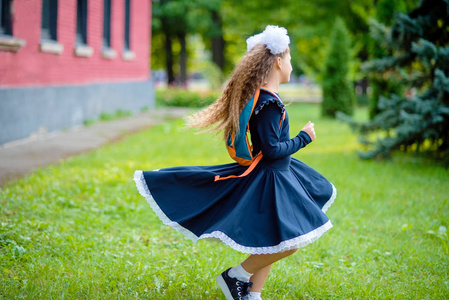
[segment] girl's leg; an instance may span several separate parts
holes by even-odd
[[[216,278],[217,282],[227,299],[240,299],[247,294],[245,290],[249,281],[253,282],[253,287],[249,291],[260,293],[265,282],[271,267],[271,264],[281,259],[294,253],[296,249],[279,253],[258,255],[251,255],[243,262],[239,265],[225,271]]]
[[[271,264],[261,269],[253,274],[250,280],[253,284],[251,288],[250,289],[251,292],[258,292],[260,293],[267,278],[272,265]]]
[[[269,265],[296,252],[297,250],[298,249],[293,249],[291,250],[290,250],[278,253],[270,254],[262,254],[250,255],[246,260],[242,262],[242,266],[247,272],[251,273],[255,273],[259,270]]]
[[[253,273],[250,281],[253,282],[253,287],[252,285],[251,291],[256,292],[261,292],[263,286],[267,278],[269,272],[273,263],[294,253],[298,250],[294,249],[283,252],[271,254],[254,255],[250,255],[241,265],[246,272]]]

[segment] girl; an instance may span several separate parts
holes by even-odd
[[[314,124],[309,121],[295,138],[290,139],[288,115],[284,114],[285,107],[277,93],[280,84],[289,82],[292,69],[289,45],[290,41],[285,28],[269,25],[263,32],[247,39],[248,51],[234,71],[221,97],[210,106],[189,118],[190,126],[208,128],[215,125],[211,130],[223,131],[225,139],[232,133],[239,131],[239,115],[252,96],[260,89],[259,97],[249,124],[254,155],[262,151],[262,158],[247,176],[215,181],[216,176],[224,177],[245,172],[247,168],[236,163],[214,166],[168,168],[155,171],[135,171],[135,180],[139,191],[147,200],[162,222],[173,227],[195,241],[202,238],[217,238],[235,250],[251,255],[239,265],[228,269],[218,276],[216,280],[227,299],[260,299],[261,291],[273,263],[293,253],[299,248],[311,243],[332,227],[331,222],[324,213],[336,197],[336,188],[318,172],[290,156],[315,139]]]

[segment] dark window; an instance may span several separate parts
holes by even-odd
[[[110,48],[111,44],[111,0],[104,0],[104,10],[103,31],[103,47],[106,48]]]
[[[57,41],[57,22],[58,0],[43,0],[42,12],[41,35],[41,40],[50,40]]]
[[[0,0],[0,35],[12,35],[12,27],[11,8],[11,4],[12,0]]]
[[[76,44],[80,44],[85,45],[87,44],[87,0],[77,0],[77,23],[76,40]]]
[[[125,33],[124,48],[125,50],[129,50],[130,48],[130,0],[125,0]]]

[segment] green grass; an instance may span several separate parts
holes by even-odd
[[[120,109],[112,113],[102,112],[99,117],[98,119],[90,119],[84,120],[83,125],[85,126],[89,126],[99,122],[108,121],[113,121],[121,118],[128,117],[132,115],[132,111],[122,110]],[[143,112],[148,110],[148,107],[144,107],[140,110]]]
[[[0,190],[0,299],[223,299],[214,277],[228,267],[237,264],[247,256],[216,242],[201,241],[195,244],[160,222],[136,189],[132,177],[135,169],[147,170],[178,165],[205,165],[231,162],[219,138],[208,135],[199,135],[183,128],[181,120],[174,120],[133,135],[122,141],[43,169]],[[449,297],[449,247],[446,229],[449,225],[449,171],[412,156],[396,155],[391,162],[361,161],[354,152],[358,147],[357,139],[344,123],[320,118],[317,106],[302,104],[288,106],[292,136],[309,120],[315,122],[317,140],[293,155],[319,171],[334,183],[338,190],[337,200],[327,213],[335,226],[317,241],[275,265],[263,291],[263,299],[443,299]],[[359,109],[357,119],[364,119],[368,112]]]

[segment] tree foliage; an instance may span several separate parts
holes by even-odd
[[[384,37],[384,42],[391,54],[368,62],[364,65],[364,69],[372,75],[381,78],[395,78],[406,88],[404,93],[398,94],[392,94],[388,97],[380,97],[378,107],[380,111],[372,121],[364,124],[352,124],[362,135],[362,142],[370,147],[368,152],[361,153],[362,157],[372,158],[379,157],[389,157],[394,150],[408,150],[425,151],[437,158],[445,158],[449,163],[449,10],[449,0],[422,0],[419,6],[408,14],[398,13],[393,24]],[[373,133],[383,133],[375,142],[367,137]]]
[[[353,114],[354,106],[354,97],[351,82],[348,77],[350,60],[351,58],[351,44],[348,31],[342,19],[338,18],[336,21],[331,34],[329,50],[324,70],[323,81],[323,92],[322,115],[335,118],[337,111],[340,111],[351,116]]]
[[[210,33],[211,38],[215,38],[218,35],[213,31],[216,30],[212,16],[214,12],[218,11],[222,0],[199,0],[195,1],[189,0],[159,0],[153,2],[153,28],[152,66],[159,68],[164,65],[167,75],[168,83],[171,84],[175,82],[175,66],[180,66],[176,70],[179,73],[180,81],[183,85],[187,79],[187,61],[188,51],[187,38],[189,34],[202,33]],[[162,60],[165,64],[161,64]]]
[[[158,0],[153,2],[153,34],[152,65],[155,69],[164,67],[169,54],[173,54],[172,61],[174,66],[179,66],[180,47],[178,39],[179,31],[188,35],[193,34],[201,34],[206,49],[211,53],[210,57],[225,73],[229,73],[245,52],[246,48],[245,41],[247,37],[260,32],[269,24],[275,24],[287,28],[291,37],[292,61],[296,76],[305,73],[311,77],[321,79],[328,41],[328,37],[333,26],[336,16],[343,18],[346,22],[356,50],[355,57],[364,62],[368,57],[369,18],[373,16],[375,7],[372,0],[360,0],[356,1],[348,0],[335,1],[327,0],[304,1],[288,0],[266,1],[247,0],[243,1],[235,0]],[[167,34],[172,37],[172,52],[165,44]],[[162,21],[167,20],[167,29],[165,31]],[[178,72],[179,67],[175,67],[174,73]]]
[[[249,0],[244,1],[234,0],[223,0],[222,11],[225,37],[227,45],[226,51],[230,63],[235,63],[245,50],[245,39],[250,35],[261,32],[267,24],[275,24],[287,28],[291,39],[291,49],[293,72],[299,75],[304,73],[313,78],[321,80],[328,42],[328,37],[333,27],[336,17],[340,16],[346,23],[356,50],[355,57],[364,62],[368,57],[369,26],[368,19],[373,16],[375,7],[372,0],[360,0],[356,1],[348,0],[335,1],[331,0],[300,1],[292,0],[263,1]]]
[[[374,59],[382,57],[392,55],[391,50],[384,46],[384,37],[387,31],[387,26],[392,26],[395,14],[399,12],[405,13],[407,10],[407,5],[406,0],[379,0],[376,4],[376,8],[375,19],[370,20],[371,28],[370,32],[372,36],[370,40],[370,58]],[[393,77],[387,78],[376,76],[372,76],[369,78],[372,91],[370,101],[370,119],[373,119],[379,112],[378,104],[380,96],[389,97],[394,93],[399,94],[403,92],[403,88],[399,80]]]

